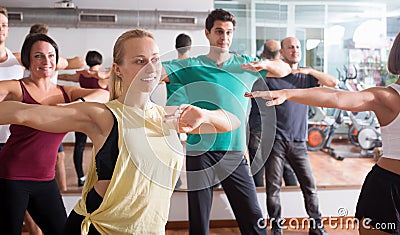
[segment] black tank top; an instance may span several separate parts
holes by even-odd
[[[117,120],[113,114],[114,123],[111,131],[104,144],[97,154],[95,158],[96,164],[96,171],[98,176],[98,180],[111,180],[113,173],[119,153],[118,144],[118,124]]]

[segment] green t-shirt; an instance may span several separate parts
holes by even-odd
[[[212,134],[189,134],[186,147],[188,151],[246,151],[246,127],[248,116],[248,112],[250,99],[244,97],[244,93],[251,91],[252,85],[261,75],[257,72],[250,72],[239,67],[241,65],[258,59],[245,56],[240,56],[232,54],[229,60],[226,61],[221,68],[217,66],[216,62],[203,55],[193,58],[178,61],[176,60],[162,63],[170,79],[170,84],[179,85],[184,88],[189,103],[196,106],[210,110],[223,109],[236,115],[241,120],[241,126],[237,129],[231,132]]]
[[[183,85],[179,83],[175,83],[170,81],[169,83],[166,83],[166,92],[167,98],[166,105],[169,106],[178,106],[182,104],[186,104],[189,103],[186,93],[186,91],[183,86]],[[174,60],[170,62],[176,62],[180,60],[178,60]]]
[[[260,76],[263,78],[265,78],[268,71],[266,70],[262,70],[260,71],[259,72]]]

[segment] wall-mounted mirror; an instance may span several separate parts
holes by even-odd
[[[261,1],[243,0],[241,1],[215,1],[215,8],[225,8],[239,15],[239,20],[232,49],[242,53],[260,56],[265,41],[269,39],[280,40],[287,36],[295,36],[300,40],[303,56],[300,65],[310,67],[330,74],[345,82],[342,88],[364,89],[371,86],[385,86],[394,81],[387,73],[386,68],[387,53],[391,46],[391,42],[398,32],[398,17],[391,17],[397,13],[391,10],[399,7],[390,2],[378,4],[368,1],[362,1],[363,4],[357,3],[341,2],[333,4],[328,2],[302,1]],[[315,176],[319,186],[361,185],[365,176],[375,162],[374,156],[379,155],[381,149],[366,150],[360,147],[357,141],[356,130],[352,122],[359,121],[364,117],[358,117],[351,120],[352,114],[344,112],[344,121],[335,130],[335,134],[331,134],[333,140],[327,144],[331,124],[322,123],[323,119],[330,121],[334,120],[335,110],[317,108],[317,117],[309,123],[309,127],[316,125],[324,135],[319,137],[325,139],[319,140],[322,145],[320,149],[309,152]],[[376,121],[370,124],[375,125]]]
[[[295,36],[300,40],[303,55],[300,65],[309,66],[337,77],[353,77],[357,70],[357,77],[348,81],[348,86],[354,89],[361,89],[368,86],[389,85],[393,80],[386,70],[386,59],[393,39],[400,30],[400,2],[388,0],[379,3],[369,0],[345,1],[333,3],[329,1],[299,1],[295,0],[281,1],[253,0],[198,1],[191,3],[183,3],[178,0],[161,2],[157,1],[118,1],[111,7],[105,3],[95,6],[89,0],[76,0],[74,4],[81,8],[91,7],[92,11],[110,9],[136,11],[131,16],[144,21],[145,15],[140,13],[139,6],[143,10],[165,10],[186,12],[189,8],[198,9],[206,14],[211,8],[223,8],[235,14],[237,19],[237,25],[231,50],[253,56],[260,56],[264,42],[268,39],[280,40],[287,36]],[[341,140],[332,142],[331,146],[338,153],[343,153],[344,159],[341,161],[322,151],[310,151],[315,176],[319,185],[360,185],[365,175],[374,163],[373,157],[363,157],[360,147],[350,141],[357,136],[357,130],[351,129],[350,117],[345,117],[344,125],[338,128],[334,139]],[[109,67],[112,63],[112,46],[120,32],[139,26],[140,23],[119,28],[105,24],[93,28],[70,25],[63,27],[51,27],[49,33],[61,47],[61,52],[65,57],[78,56],[84,57],[87,50],[95,48],[104,54],[104,64]],[[192,37],[194,45],[208,45],[203,28],[182,28],[178,27],[164,28],[146,26],[155,34],[162,52],[166,54],[174,50],[174,38],[183,31]],[[10,35],[7,41],[7,47],[14,51],[20,51],[23,39],[29,30],[29,25],[10,21]],[[28,8],[32,6],[30,1],[3,0],[1,4],[11,8]],[[332,114],[332,110],[317,110],[315,118],[321,119]],[[33,7],[41,8],[53,7],[54,1],[46,0]],[[170,60],[176,55],[171,53]],[[328,125],[320,125],[324,128]]]

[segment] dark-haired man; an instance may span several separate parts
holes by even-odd
[[[188,135],[186,147],[187,151],[186,164],[188,187],[189,219],[189,234],[209,234],[209,220],[213,194],[213,186],[220,182],[226,194],[235,216],[242,234],[267,234],[264,217],[259,205],[254,183],[244,153],[247,149],[246,142],[246,121],[248,110],[248,100],[244,99],[243,92],[250,91],[253,84],[259,77],[259,73],[243,69],[245,67],[265,68],[283,76],[290,72],[289,66],[282,66],[272,61],[256,61],[257,59],[229,52],[232,41],[236,21],[234,16],[229,12],[222,9],[216,9],[209,14],[206,20],[205,33],[210,45],[208,54],[198,56],[179,61],[175,60],[163,63],[166,73],[166,82],[181,84],[184,88],[188,97],[188,102],[199,107],[213,110],[222,108],[236,115],[242,122],[241,127],[231,132],[216,134],[208,134]]]

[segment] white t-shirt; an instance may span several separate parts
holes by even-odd
[[[23,78],[24,73],[24,69],[20,64],[17,59],[13,54],[8,48],[5,48],[8,57],[6,61],[0,63],[0,80],[8,80],[19,79]]]
[[[6,49],[7,56],[7,60],[1,63],[0,64],[0,80],[8,80],[19,79],[23,78],[24,73],[24,69],[20,64],[17,59],[13,54],[8,48],[4,48]],[[10,135],[9,126],[10,125],[0,125],[0,143],[5,143]]]
[[[382,157],[400,160],[400,147],[399,143],[400,139],[400,115],[398,115],[392,122],[385,126],[381,127],[382,144],[383,150],[383,155]],[[396,84],[389,85],[394,89],[400,94],[400,85]]]

